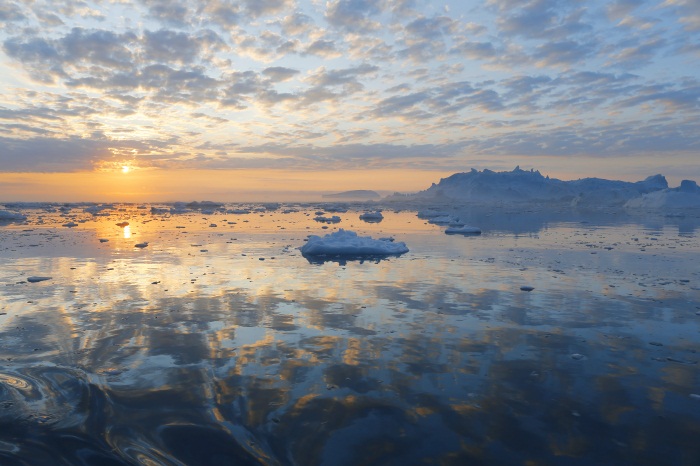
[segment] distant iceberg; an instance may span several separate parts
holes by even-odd
[[[640,197],[629,200],[624,206],[630,209],[649,209],[654,210],[661,209],[665,210],[688,209],[700,209],[700,188],[695,181],[689,180],[683,180],[678,188],[665,189],[644,194]]]
[[[621,208],[634,199],[668,189],[667,179],[661,175],[654,175],[637,182],[630,182],[597,178],[587,178],[570,181],[564,181],[544,176],[539,171],[533,170],[526,171],[517,167],[512,171],[497,172],[486,169],[480,171],[473,169],[469,172],[457,173],[441,180],[427,189],[414,194],[404,195],[396,194],[383,199],[388,202],[398,202],[456,204],[469,204],[491,206],[510,204],[538,203],[555,204],[585,209],[593,209],[615,207]],[[448,215],[447,213],[427,210],[419,212],[419,218],[430,218]]]

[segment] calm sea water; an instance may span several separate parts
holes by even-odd
[[[136,206],[118,205],[96,217],[75,206],[67,212],[26,209],[27,223],[0,225],[0,465],[23,465],[698,465],[700,456],[700,218],[496,210],[452,212],[484,231],[480,237],[453,236],[417,217],[415,211],[385,209],[382,223],[364,223],[357,208],[338,214],[343,220],[327,227],[313,220],[320,206],[290,206],[247,214],[220,213],[153,214]],[[411,252],[384,260],[309,262],[297,251],[308,234],[325,234],[337,228],[404,241]],[[31,276],[46,276],[52,279],[30,284]]]

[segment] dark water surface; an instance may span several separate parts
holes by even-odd
[[[700,220],[696,217],[640,217],[530,212],[456,212],[485,233],[476,237],[452,236],[416,217],[416,212],[385,210],[382,223],[362,223],[359,209],[337,214],[343,221],[327,226],[313,221],[318,205],[243,214],[222,213],[154,214],[134,206],[117,206],[96,217],[75,206],[67,212],[26,209],[28,223],[0,225],[0,465],[621,465],[699,465],[700,456]],[[391,236],[406,243],[411,252],[384,260],[311,263],[297,251],[307,234],[322,234],[341,227],[374,237]],[[29,284],[29,276],[51,276],[50,280]],[[61,226],[71,220],[79,225],[73,228]]]

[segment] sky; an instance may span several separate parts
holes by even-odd
[[[592,176],[635,181],[660,172],[675,186],[683,179],[700,180],[700,6],[699,0],[613,1],[539,0],[432,1],[412,0],[95,0],[3,0],[0,4],[0,200],[178,200],[200,198],[231,200],[270,191],[279,193],[371,189],[383,191],[417,191],[452,173],[476,169],[511,170],[518,164],[564,180]]]

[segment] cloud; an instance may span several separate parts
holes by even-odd
[[[299,70],[292,69],[284,67],[276,66],[278,67],[269,67],[264,69],[261,73],[273,81],[278,82],[286,81],[292,78],[300,73]]]
[[[700,138],[690,129],[700,114],[695,16],[700,11],[691,0],[666,0],[660,5],[639,0],[618,0],[606,3],[569,2],[562,0],[487,0],[475,9],[453,3],[451,10],[423,1],[349,0],[215,0],[194,3],[181,0],[98,1],[38,0],[22,2],[9,0],[0,6],[0,45],[0,82],[8,91],[0,96],[0,135],[12,152],[0,145],[6,167],[30,167],[30,162],[56,170],[63,156],[67,169],[91,167],[102,157],[127,157],[135,149],[150,165],[190,167],[275,166],[361,166],[361,161],[425,167],[426,159],[449,166],[476,154],[482,161],[491,156],[594,154],[607,157],[632,156],[633,150],[654,150],[661,154],[692,150]],[[52,138],[57,141],[51,157],[40,154]]]
[[[20,21],[26,19],[26,17],[21,8],[16,4],[12,2],[5,2],[2,4],[0,4],[0,22],[7,22]]]
[[[357,33],[370,32],[375,31],[381,28],[381,23],[374,19],[383,12],[380,1],[375,0],[331,0],[327,2],[327,7],[325,18],[331,25],[347,32]]]

